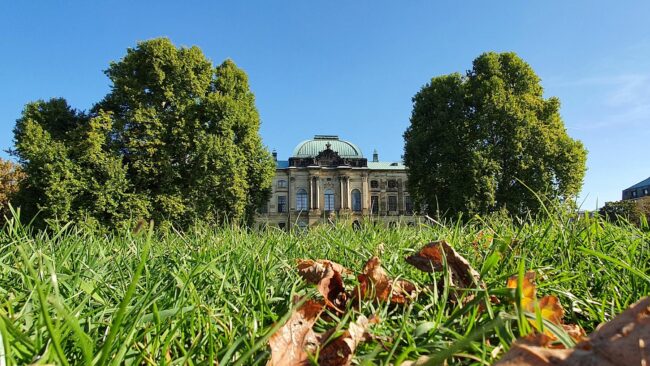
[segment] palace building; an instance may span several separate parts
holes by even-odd
[[[418,219],[414,216],[412,202],[406,188],[407,177],[406,168],[401,162],[380,162],[376,150],[371,161],[367,160],[358,146],[333,135],[317,135],[312,139],[304,141],[296,146],[291,157],[287,161],[277,160],[277,153],[272,152],[277,164],[270,201],[260,211],[257,220],[258,224],[285,228],[295,225],[306,227],[330,220],[349,218],[353,222],[368,218],[391,225],[398,223],[411,224]]]

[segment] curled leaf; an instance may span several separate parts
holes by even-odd
[[[406,258],[406,262],[425,272],[442,271],[444,267],[444,258],[446,258],[448,269],[453,285],[465,288],[472,288],[481,283],[479,273],[473,269],[467,260],[453,249],[445,240],[433,242],[426,245],[417,253]]]
[[[485,288],[485,284],[480,280],[480,275],[469,263],[465,258],[458,253],[445,241],[441,240],[427,244],[417,253],[406,258],[406,262],[412,265],[418,269],[425,272],[444,271],[445,267],[445,259],[447,266],[445,275],[450,286],[452,287],[465,289],[478,287]],[[451,292],[451,299],[455,301],[460,296],[455,292]],[[464,303],[469,301],[475,296],[471,295],[464,298]],[[442,278],[437,286],[443,286],[444,281]]]
[[[370,291],[370,285],[374,290],[374,299],[380,301],[389,301],[393,303],[398,303],[402,304],[413,298],[416,294],[417,290],[414,284],[405,280],[392,281],[381,266],[381,262],[379,258],[375,256],[366,262],[363,269],[363,273],[358,276],[360,285],[359,292],[362,298],[368,298]]]
[[[347,296],[343,282],[342,273],[350,272],[339,264],[326,260],[298,260],[297,268],[300,275],[309,283],[316,284],[319,292],[326,300],[328,306],[340,312],[344,309],[347,301]]]
[[[267,365],[272,366],[308,365],[308,354],[314,354],[319,344],[319,340],[317,335],[312,328],[324,308],[324,303],[310,300],[309,300],[297,309],[296,309],[289,320],[270,337],[269,342],[271,350],[271,358]]]
[[[351,364],[352,358],[358,345],[369,337],[368,326],[374,322],[372,318],[369,321],[365,316],[361,315],[355,322],[350,323],[349,328],[342,335],[328,343],[320,350],[318,361],[318,365],[333,366],[346,366]]]

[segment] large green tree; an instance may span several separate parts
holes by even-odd
[[[129,184],[125,177],[126,171],[119,156],[111,152],[107,147],[107,139],[110,128],[110,116],[103,112],[93,116],[72,109],[64,99],[58,98],[47,101],[30,102],[25,108],[14,129],[15,143],[14,153],[18,158],[27,176],[23,181],[17,200],[28,217],[38,213],[42,219],[63,221],[76,220],[95,220],[104,225],[114,225],[127,219],[131,213],[138,215],[143,212],[132,212],[134,202],[129,195]]]
[[[513,53],[490,53],[480,55],[474,60],[472,69],[464,75],[457,73],[432,78],[413,98],[413,109],[409,126],[404,134],[405,144],[404,160],[408,168],[409,189],[416,203],[430,211],[455,215],[459,213],[477,214],[506,209],[513,214],[519,215],[537,211],[540,207],[539,195],[546,198],[570,201],[580,192],[586,168],[586,151],[581,142],[568,136],[559,112],[560,102],[556,97],[544,98],[540,79],[526,62]]]
[[[176,48],[166,37],[140,43],[117,62],[111,63],[106,73],[112,83],[110,93],[87,113],[75,111],[60,99],[28,104],[15,130],[16,154],[25,168],[36,207],[44,217],[62,220],[76,219],[82,213],[113,227],[121,220],[145,217],[185,226],[198,219],[219,223],[229,220],[238,222],[252,220],[255,208],[267,199],[274,170],[273,158],[262,144],[259,134],[260,121],[245,73],[229,60],[215,68],[198,47]]]

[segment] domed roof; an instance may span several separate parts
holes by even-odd
[[[297,145],[293,151],[292,157],[302,158],[315,157],[322,151],[327,149],[328,145],[330,149],[338,153],[341,158],[363,158],[363,155],[359,147],[349,141],[341,140],[335,135],[317,135],[312,139],[303,141]]]

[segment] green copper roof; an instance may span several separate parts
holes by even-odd
[[[330,149],[335,151],[343,158],[362,158],[363,155],[359,147],[349,141],[341,140],[335,135],[316,135],[313,139],[304,141],[298,144],[293,151],[292,156],[298,158],[315,157],[322,151],[326,149],[328,144],[329,144]]]

